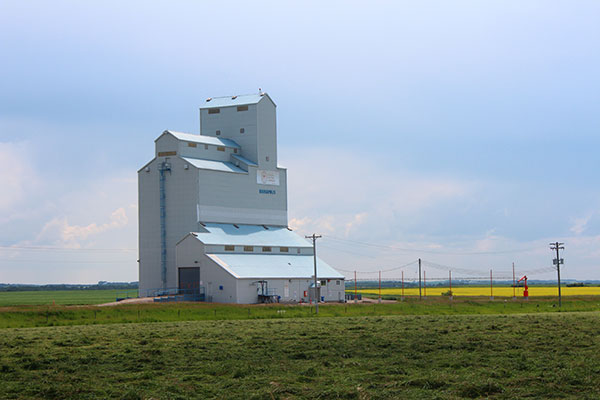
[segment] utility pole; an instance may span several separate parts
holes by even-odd
[[[561,292],[560,269],[560,265],[564,263],[564,259],[561,259],[559,255],[559,250],[564,250],[564,243],[556,242],[554,243],[550,243],[550,249],[556,251],[556,259],[553,260],[553,264],[556,265],[557,272],[558,276],[558,289],[559,303],[559,307],[563,306],[562,305]]]
[[[422,299],[421,288],[421,260],[419,257],[418,261],[419,275],[419,297],[420,301]]]
[[[515,274],[515,270],[514,261],[512,264],[513,283],[513,300],[517,299],[516,298],[516,289]]]
[[[317,315],[318,313],[318,305],[320,293],[320,289],[318,295],[317,292],[317,266],[316,245],[316,239],[323,237],[321,235],[317,235],[313,233],[313,235],[307,236],[304,238],[311,239],[313,244],[314,266],[314,289],[315,297],[317,297],[315,301],[315,309]]]

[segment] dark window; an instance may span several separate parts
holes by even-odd
[[[253,252],[254,249],[253,246],[244,246],[244,251],[249,252]]]
[[[234,149],[234,153],[236,153],[237,155],[238,151],[235,147]]]
[[[195,147],[193,148],[197,147],[197,144],[196,143],[188,142],[188,147]]]
[[[245,133],[245,129],[244,128],[240,128],[240,133]]]
[[[234,251],[235,249],[234,245],[225,245],[225,251]]]
[[[243,106],[238,106],[237,109],[238,112],[243,111],[248,111],[248,106],[246,105],[241,105]]]
[[[221,131],[219,130],[217,130],[216,133],[217,136],[221,134]]]
[[[218,146],[217,149],[219,151],[223,151],[223,152],[225,151],[225,147],[221,146]]]
[[[272,248],[268,246],[264,246],[266,247],[262,247],[262,251],[265,252],[271,252],[272,250]]]
[[[285,253],[289,252],[289,248],[287,247],[280,247],[280,252],[287,252]]]
[[[204,148],[205,146],[205,149],[208,149],[208,144],[205,144]]]
[[[218,108],[211,108],[209,109],[208,110],[208,114],[218,114],[220,113],[220,109]]]
[[[322,280],[320,281],[321,285],[321,286],[325,286],[327,285],[327,281],[326,280]]]

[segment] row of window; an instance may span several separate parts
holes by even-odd
[[[188,147],[193,147],[193,148],[197,147],[197,144],[193,142],[188,142]],[[223,146],[217,146],[217,151],[221,151],[224,152],[226,148]],[[234,147],[233,151],[236,155],[238,153],[238,149]],[[204,145],[206,151],[207,150],[209,149],[209,145],[207,144]]]
[[[208,114],[219,114],[220,112],[220,108],[212,108],[208,109]],[[237,111],[240,112],[244,111],[248,111],[248,105],[240,105],[242,106],[237,106]]]
[[[221,130],[216,130],[216,136],[220,136],[221,134]],[[240,132],[241,134],[245,133],[245,128],[240,128]]]
[[[253,246],[243,246],[243,251],[246,252],[254,252],[255,247]],[[262,246],[262,252],[273,252],[273,247],[269,246]],[[289,253],[290,251],[289,247],[280,247],[278,248],[280,253]],[[225,251],[235,251],[235,246],[233,245],[225,245]],[[297,251],[298,255],[300,253],[300,249],[298,247]]]

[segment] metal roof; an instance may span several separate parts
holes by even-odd
[[[230,162],[201,159],[185,157],[181,157],[181,158],[195,167],[199,169],[208,170],[237,173],[242,173],[246,174],[247,172],[241,169]]]
[[[237,160],[238,160],[247,165],[257,167],[258,165],[252,161],[249,160],[241,156],[236,154],[232,154],[232,157]]]
[[[193,235],[204,244],[215,245],[240,245],[263,246],[292,247],[299,248],[313,247],[306,240],[286,227],[276,226],[267,226],[267,230],[261,225],[249,225],[237,224],[238,228],[231,224],[206,223],[204,228],[210,232],[204,232],[194,233]]]
[[[270,278],[303,278],[310,279],[314,273],[314,260],[312,255],[279,255],[257,254],[208,254],[206,255],[227,271],[237,278],[253,278],[257,279]],[[322,260],[317,258],[317,277],[320,279],[324,278],[335,279],[342,279],[345,277]]]
[[[223,138],[219,138],[208,136],[193,134],[178,132],[170,130],[166,130],[162,134],[169,133],[178,139],[187,141],[191,142],[221,146],[236,148],[240,149],[241,147],[234,141],[229,139]]]
[[[205,103],[200,107],[201,111],[203,109],[223,107],[242,105],[247,105],[256,104],[266,97],[270,100],[275,104],[266,93],[258,93],[254,94],[250,94],[234,96],[230,96],[216,97],[207,99]]]

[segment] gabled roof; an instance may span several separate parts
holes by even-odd
[[[233,163],[229,162],[214,160],[200,159],[188,157],[180,157],[195,167],[199,169],[219,171],[225,172],[240,173],[246,174],[247,172],[236,166]]]
[[[303,278],[310,279],[314,274],[314,259],[312,255],[279,255],[257,254],[207,254],[207,256],[236,278],[251,278],[255,279],[274,278],[288,279],[293,278]],[[317,258],[317,278],[342,279],[345,277],[322,260]]]
[[[268,95],[267,93],[258,93],[256,94],[250,94],[234,96],[230,96],[216,97],[207,99],[205,103],[200,107],[201,110],[204,109],[222,107],[257,104],[264,98],[267,98],[275,105],[273,101]]]
[[[261,225],[251,225],[237,224],[237,228],[232,224],[205,223],[204,228],[209,232],[204,232],[192,233],[196,238],[204,244],[213,245],[234,245],[269,246],[304,248],[308,247],[312,247],[306,240],[286,227],[276,226],[267,226],[268,229]]]
[[[234,141],[230,139],[223,138],[219,138],[208,136],[193,134],[185,133],[169,130],[165,130],[155,141],[165,134],[170,134],[176,138],[180,140],[197,143],[236,148],[240,149],[241,147]]]

